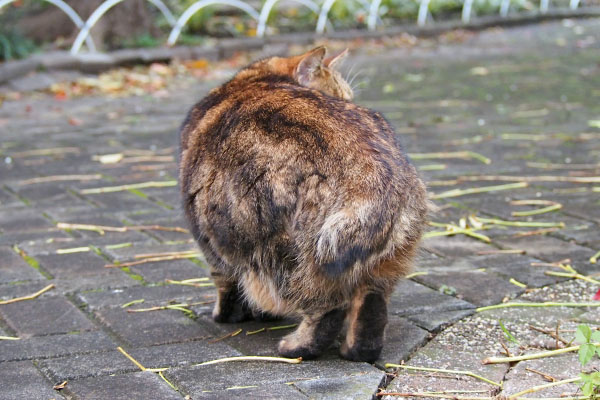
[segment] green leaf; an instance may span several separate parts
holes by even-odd
[[[502,320],[498,320],[499,325],[508,340],[513,343],[517,345],[519,345],[519,343],[516,339],[504,325]]]
[[[594,330],[591,335],[591,341],[594,342],[600,342],[600,331],[596,330]]]
[[[581,388],[584,395],[585,396],[591,396],[594,390],[593,384],[591,382],[587,382],[583,384]]]
[[[578,352],[580,363],[584,366],[592,359],[596,351],[594,345],[588,344],[582,344]]]
[[[590,375],[591,379],[591,382],[596,386],[600,385],[600,372],[595,372]]]
[[[575,338],[578,343],[587,343],[590,341],[591,335],[591,330],[589,326],[584,324],[580,324],[577,329],[576,333]]]

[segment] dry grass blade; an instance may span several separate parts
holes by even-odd
[[[171,180],[173,181],[154,181],[131,184],[125,185],[104,187],[85,189],[79,191],[80,194],[93,194],[108,193],[131,190],[137,189],[152,188],[171,187],[177,185],[177,181]]]
[[[188,253],[190,254],[172,255],[171,256],[153,257],[145,258],[140,260],[121,263],[115,264],[108,264],[103,267],[107,268],[117,268],[133,266],[148,263],[166,261],[181,259],[195,258],[200,256],[200,253]]]
[[[431,194],[430,197],[432,199],[439,199],[462,196],[471,194],[475,194],[514,189],[524,188],[528,186],[528,182],[517,182],[517,183],[498,185],[489,186],[483,187],[478,187],[463,189],[454,189],[444,192],[437,194]]]
[[[509,400],[516,399],[526,394],[532,393],[556,386],[563,385],[571,383],[580,381],[581,380],[581,377],[572,378],[541,385],[535,386],[514,394],[507,397]]]
[[[133,363],[141,370],[144,371],[148,370],[143,365],[136,360],[130,355],[121,347],[120,346],[116,349],[120,352]]]
[[[598,252],[591,257],[590,256],[589,262],[593,264],[594,264],[598,261],[597,260],[600,256],[600,251],[598,251]]]
[[[298,364],[302,362],[302,357],[294,358],[273,357],[265,356],[240,356],[238,357],[231,357],[209,361],[193,365],[196,366],[202,366],[209,365],[226,362],[245,361],[257,361],[280,362],[292,364]]]
[[[530,360],[551,357],[557,355],[578,351],[580,347],[579,345],[560,349],[530,354],[518,356],[508,357],[491,357],[487,358],[482,361],[483,364],[491,364],[508,363],[520,361]],[[600,346],[600,343],[591,343],[596,347]]]
[[[85,181],[102,179],[102,175],[98,174],[92,174],[88,175],[59,175],[42,177],[27,179],[19,182],[19,185],[28,185],[33,184],[53,182],[68,181]]]
[[[32,300],[36,298],[55,287],[54,283],[49,285],[35,293],[27,296],[24,296],[7,300],[0,301],[0,305],[11,304],[17,302],[29,300]]]
[[[22,338],[16,337],[4,336],[0,336],[0,340],[19,340]]]
[[[400,368],[410,370],[432,372],[436,372],[456,375],[460,375],[469,376],[474,378],[499,387],[503,387],[501,383],[495,382],[486,378],[476,374],[470,371],[456,370],[441,369],[433,368],[419,367],[397,364],[390,363],[386,363],[384,368]]]
[[[409,155],[413,160],[432,159],[463,159],[468,160],[475,159],[485,164],[491,164],[491,160],[483,155],[470,151],[459,151],[457,152],[445,152],[423,153],[410,153]]]
[[[562,222],[539,222],[517,221],[508,221],[499,219],[491,218],[486,218],[477,216],[472,218],[481,223],[505,226],[520,227],[528,227],[551,228],[564,228],[565,224]]]
[[[482,307],[476,309],[477,312],[481,312],[490,310],[503,308],[522,307],[600,307],[600,302],[594,303],[573,303],[568,302],[564,303],[554,302],[544,302],[542,303],[505,303],[494,305]]]
[[[516,249],[509,249],[505,250],[489,250],[481,251],[477,252],[477,255],[484,255],[505,254],[526,254],[526,250]]]
[[[188,286],[197,287],[210,287],[215,286],[215,284],[211,282],[202,282],[201,284],[201,281],[206,281],[210,278],[197,278],[195,279],[191,279],[179,281],[176,280],[166,279],[165,282],[171,284]]]
[[[546,207],[534,210],[526,211],[517,211],[510,214],[513,216],[530,216],[542,214],[558,210],[562,208],[562,204],[553,201],[543,200],[516,200],[518,201],[513,201],[509,204],[516,205],[546,205]]]
[[[133,257],[137,259],[149,258],[158,257],[171,256],[175,256],[191,254],[199,254],[198,250],[186,250],[184,251],[160,252],[161,253],[150,253],[138,254]]]
[[[216,339],[207,342],[212,344],[226,339],[232,337],[236,336],[242,332],[244,330],[241,328],[233,332],[227,333],[227,334]]]
[[[65,388],[68,383],[68,381],[64,381],[61,383],[53,386],[54,391],[55,390],[61,390]]]
[[[158,225],[125,226],[121,227],[116,227],[99,225],[89,224],[83,224],[69,223],[60,222],[56,224],[58,229],[63,229],[86,230],[99,232],[102,236],[105,231],[112,232],[121,232],[147,230],[157,230],[175,232],[188,233],[190,232],[186,229],[178,227],[166,227]]]
[[[498,175],[476,175],[472,176],[462,176],[457,178],[458,182],[494,181],[522,182],[526,183],[547,182],[557,182],[580,183],[600,183],[600,176],[584,177],[556,176],[520,176]]]
[[[11,154],[11,157],[17,158],[18,157],[41,156],[50,155],[75,154],[79,153],[80,149],[76,147],[56,147],[58,148],[37,149],[18,152]]]
[[[528,371],[539,375],[543,378],[549,382],[557,382],[558,380],[552,376],[543,372],[530,368],[526,367],[528,368],[524,368]]]
[[[530,231],[522,232],[518,232],[512,235],[512,236],[516,238],[521,237],[526,237],[531,236],[542,235],[558,231],[561,228],[544,228],[546,229],[541,229]]]
[[[88,246],[83,246],[85,247],[68,248],[62,249],[58,249],[56,250],[56,254],[70,254],[82,252],[87,252],[91,250],[92,249]]]
[[[408,392],[404,393],[400,392],[379,392],[375,395],[378,397],[388,396],[401,397],[417,397],[434,398],[438,398],[456,400],[494,400],[494,397],[461,396],[445,394],[441,393],[429,392]]]

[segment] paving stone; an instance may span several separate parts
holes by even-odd
[[[452,237],[434,237],[423,240],[423,246],[425,249],[441,256],[456,257],[470,256],[482,251],[487,251],[494,250],[495,248],[476,239],[469,238],[459,235]]]
[[[18,281],[37,280],[45,279],[43,275],[42,275],[32,267],[10,247],[6,246],[0,246],[0,283],[5,283]]]
[[[600,367],[600,363],[597,358],[593,360],[583,368],[580,366],[577,353],[571,353],[544,359],[523,361],[517,364],[508,372],[500,395],[509,396],[535,386],[542,385],[549,383],[543,377],[530,371],[531,370],[542,371],[547,374],[558,380],[564,380],[577,377],[582,370],[589,371],[596,370]],[[563,397],[565,393],[577,393],[581,390],[577,383],[572,383],[552,387],[536,392],[536,397]]]
[[[63,397],[52,389],[52,385],[44,378],[30,361],[22,361],[20,362],[10,362],[0,363],[0,374],[2,377],[2,389],[0,393],[0,399],[4,400],[23,399],[57,399]]]
[[[403,360],[407,360],[410,355],[419,347],[426,343],[429,338],[428,332],[422,329],[405,319],[394,316],[388,317],[388,325],[385,332],[384,346],[380,358],[376,363],[379,367],[383,367],[387,362],[398,363]]]
[[[40,361],[39,366],[46,376],[53,381],[60,382],[99,376],[118,374],[139,371],[139,368],[118,351],[109,351],[100,353],[86,354],[78,354],[70,356],[50,359]],[[131,356],[147,368],[154,368],[177,367],[208,361],[224,357],[240,356],[242,354],[223,343],[208,343],[204,340],[191,342],[162,345],[139,348],[125,349]]]
[[[155,345],[169,343],[210,338],[211,334],[190,318],[186,317],[182,312],[174,310],[164,310],[148,312],[133,313],[129,313],[124,309],[118,308],[95,311],[95,314],[99,321],[106,326],[116,334],[125,342],[134,347]]]
[[[131,271],[143,277],[146,282],[154,282],[156,283],[163,282],[167,279],[176,280],[182,280],[196,278],[209,277],[210,275],[208,270],[188,260],[173,260],[168,262],[152,263],[131,267]]]
[[[203,392],[208,390],[219,393],[231,387],[248,386],[255,386],[266,389],[277,384],[295,382],[307,379],[313,379],[317,380],[331,378],[345,379],[348,383],[360,376],[377,373],[383,379],[384,373],[369,364],[336,360],[325,360],[321,359],[317,361],[306,361],[299,364],[286,364],[286,368],[282,369],[274,363],[258,362],[253,363],[251,368],[245,363],[218,364],[170,369],[165,374],[182,392],[189,395],[193,398],[202,398]]]
[[[93,399],[104,400],[109,398],[116,400],[144,400],[152,398],[168,400],[175,399],[180,400],[183,398],[165,382],[156,373],[146,371],[120,375],[97,377],[71,381],[64,390],[75,399]]]
[[[528,255],[538,258],[547,262],[554,262],[565,259],[570,259],[572,264],[579,272],[584,273],[592,272],[598,269],[594,265],[589,263],[589,258],[594,255],[595,251],[578,245],[555,238],[547,236],[535,236],[518,239],[500,240],[496,241],[501,247],[512,249],[522,249],[526,250]]]
[[[454,311],[475,308],[471,303],[449,296],[443,294],[427,287],[409,280],[404,280],[399,283],[396,288],[391,297],[388,312],[393,315],[404,316],[418,314],[426,314],[447,311]]]
[[[540,287],[556,283],[563,280],[562,278],[545,275],[545,268],[531,266],[531,264],[536,262],[538,263],[543,261],[534,258],[521,255],[511,254],[497,254],[495,255],[489,255],[470,258],[472,264],[493,272],[507,279],[513,278],[519,282],[526,284],[529,287]]]
[[[77,331],[85,331],[97,329],[93,323],[76,307],[65,298],[56,296],[55,297],[39,298],[35,300],[2,305],[0,305],[0,315],[8,324],[13,329],[17,332],[20,337],[38,336]]]
[[[460,310],[456,311],[445,311],[432,313],[411,315],[406,318],[418,326],[430,332],[437,332],[445,328],[455,322],[463,318],[472,314],[475,310]]]
[[[506,364],[495,364],[483,365],[480,360],[495,354],[501,338],[503,334],[499,327],[474,317],[469,317],[441,333],[416,353],[406,364],[410,366],[456,370],[467,370],[496,382],[501,382],[508,369]],[[495,387],[488,383],[470,378],[459,378],[453,374],[436,374],[434,378],[420,371],[414,371],[401,369],[396,372],[397,376],[386,388],[385,392],[400,392],[405,393],[431,391],[462,390],[488,390],[490,394],[495,391]],[[390,399],[394,397],[388,396],[383,398]]]
[[[371,371],[364,374],[348,377],[343,376],[339,377],[300,381],[294,383],[294,386],[312,399],[346,399],[350,400],[357,399],[370,399],[376,392],[372,389],[378,387],[382,380],[382,375],[380,371]]]
[[[35,258],[45,270],[49,272],[56,278],[62,278],[75,277],[85,275],[99,275],[111,273],[111,269],[103,268],[108,262],[100,256],[90,251],[86,252],[80,252],[68,254],[37,255]]]
[[[251,385],[244,387],[232,387],[222,391],[205,391],[195,394],[193,398],[204,399],[240,398],[257,399],[290,399],[294,400],[301,399],[307,399],[308,397],[304,395],[296,388],[292,385],[280,384],[267,385],[269,386],[256,387],[256,385]]]
[[[513,298],[517,295],[522,293],[526,290],[511,283],[505,279],[479,271],[472,271],[470,272],[460,272],[430,273],[426,275],[421,275],[414,278],[417,281],[423,284],[441,290],[443,289],[454,292],[452,294],[477,306],[482,306],[500,303],[504,298]]]
[[[0,361],[16,361],[64,356],[72,354],[83,354],[98,351],[115,349],[117,346],[105,333],[97,331],[96,331],[75,334],[55,335],[27,338],[16,341],[4,341],[0,355]]]
[[[211,287],[199,288],[187,286],[175,285],[166,285],[164,286],[143,287],[141,286],[128,288],[114,289],[106,291],[94,291],[78,293],[76,296],[77,301],[87,305],[89,310],[95,310],[107,307],[120,307],[125,304],[135,300],[144,299],[143,307],[147,307],[159,305],[164,305],[171,301],[175,301],[179,303],[188,302],[209,301],[214,300],[215,290]]]

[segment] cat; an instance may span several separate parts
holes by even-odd
[[[303,318],[296,330],[281,340],[277,349],[283,357],[317,358],[331,345],[346,323],[347,331],[340,350],[342,357],[350,360],[373,362],[380,356],[387,319],[387,303],[397,281],[408,273],[427,219],[428,202],[425,185],[401,148],[392,127],[379,113],[352,103],[353,91],[336,69],[348,52],[326,58],[326,47],[318,47],[302,55],[287,58],[273,57],[257,61],[242,69],[228,82],[214,89],[191,109],[180,130],[180,182],[184,210],[193,235],[211,267],[218,293],[212,317],[218,322],[238,322],[253,316],[260,318],[293,315]]]

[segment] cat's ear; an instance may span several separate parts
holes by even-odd
[[[339,68],[347,56],[348,54],[349,49],[347,48],[335,56],[326,57],[328,58],[324,59],[323,64],[327,67],[331,69],[335,69]]]
[[[308,52],[301,56],[301,59],[294,72],[295,79],[301,84],[306,86],[313,81],[315,76],[319,71],[323,64],[323,60],[326,53],[326,49],[323,45]]]

